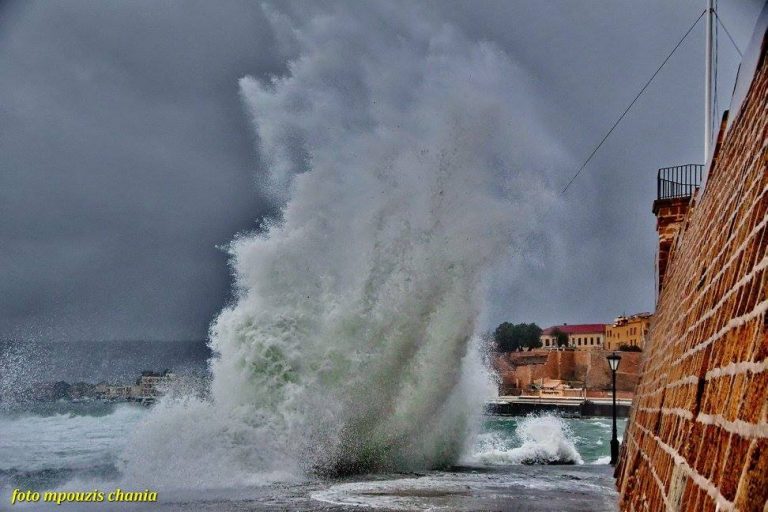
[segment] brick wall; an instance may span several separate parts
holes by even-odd
[[[637,391],[617,473],[621,510],[746,511],[765,511],[768,498],[768,284],[767,227],[768,215],[768,113],[768,70],[764,46],[747,96],[718,149],[703,197],[693,206],[674,243],[651,332],[643,372]]]
[[[663,284],[673,242],[689,210],[690,197],[681,197],[677,198],[662,199],[654,201],[653,212],[657,218],[657,231],[659,239],[657,259],[658,277],[658,288],[661,289]]]

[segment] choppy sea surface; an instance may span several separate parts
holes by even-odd
[[[615,494],[609,458],[610,418],[575,419],[545,415],[524,417],[487,417],[477,438],[458,465],[447,470],[416,473],[366,475],[340,479],[321,479],[303,476],[285,477],[245,486],[205,489],[196,484],[185,487],[158,489],[158,502],[150,504],[108,504],[91,505],[15,504],[12,510],[206,510],[344,510],[348,509],[415,510],[614,510]],[[139,405],[96,402],[76,403],[61,402],[8,407],[0,410],[0,510],[10,510],[10,494],[14,488],[37,490],[111,490],[126,484],[121,475],[121,455],[132,432],[149,414],[149,410]],[[619,420],[619,436],[623,433],[625,421]]]

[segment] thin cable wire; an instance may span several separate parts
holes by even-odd
[[[713,47],[714,55],[714,66],[713,89],[714,93],[713,98],[713,112],[714,114],[711,119],[710,143],[712,143],[715,136],[717,124],[716,120],[719,116],[718,107],[718,75],[719,39],[719,28],[716,23],[714,26],[714,43]],[[713,12],[716,15],[718,7],[718,0],[715,0]]]
[[[590,154],[585,161],[564,188],[560,194],[564,194],[570,186],[588,164],[603,144],[637,101],[664,66],[687,37],[692,31],[696,25],[706,12],[705,9],[696,19],[690,27],[667,56],[628,106],[614,123],[610,129]]]
[[[716,19],[720,25],[724,30],[734,47],[739,55],[739,56],[743,58],[743,56],[742,52],[731,35],[727,28],[722,21],[719,16],[717,12],[717,10],[714,11]]]

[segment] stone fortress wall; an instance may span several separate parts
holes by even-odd
[[[536,382],[549,379],[586,383],[587,390],[611,391],[611,372],[606,357],[611,352],[600,350],[587,351],[567,350],[561,351],[540,349],[527,352],[514,352],[499,356],[495,363],[500,379],[500,394],[518,394]],[[617,376],[617,389],[621,398],[630,398],[639,380],[641,353],[635,352],[620,352],[622,359]]]
[[[768,67],[764,26],[759,37],[748,93],[732,112],[727,132],[721,131],[705,190],[692,203],[665,257],[666,272],[643,363],[644,369],[636,394],[617,472],[621,511],[768,511],[768,171]]]

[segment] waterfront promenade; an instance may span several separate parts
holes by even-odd
[[[521,395],[523,396],[501,396],[486,403],[486,410],[492,414],[517,416],[540,412],[555,412],[565,415],[583,417],[612,416],[612,398],[593,398],[585,399],[581,397],[541,396]],[[618,398],[617,403],[617,417],[628,417],[632,399]]]

